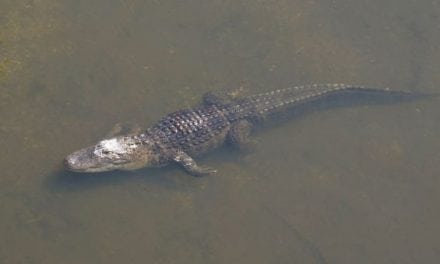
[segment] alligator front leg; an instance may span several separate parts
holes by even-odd
[[[104,137],[105,138],[110,138],[124,134],[138,134],[142,132],[142,131],[141,127],[137,124],[133,124],[127,123],[126,124],[120,123],[116,123],[113,127]]]
[[[174,156],[173,159],[175,162],[181,166],[190,174],[197,177],[204,176],[210,174],[216,173],[216,170],[213,169],[208,167],[202,167],[198,165],[197,164],[193,158],[184,152],[182,151],[177,151]]]

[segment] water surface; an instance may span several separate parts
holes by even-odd
[[[440,92],[440,3],[436,1],[327,1],[286,0],[218,1],[63,0],[17,1],[3,0],[0,4],[0,145],[3,152],[0,162],[0,263],[437,263],[440,256],[440,208],[440,163],[440,112],[438,99],[397,104],[340,108],[310,114],[256,134],[257,149],[246,156],[226,148],[199,159],[200,163],[219,169],[218,175],[195,179],[175,167],[93,175],[80,175],[63,171],[61,159],[70,152],[99,140],[117,122],[138,123],[146,127],[168,112],[198,104],[203,93],[209,91],[239,91],[244,95],[308,83],[342,82],[417,91]]]

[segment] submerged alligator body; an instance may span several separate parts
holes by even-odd
[[[146,131],[108,138],[103,140],[92,146],[76,151],[65,158],[65,164],[67,169],[78,172],[98,172],[114,170],[132,170],[147,167],[159,167],[174,163],[179,165],[190,174],[198,176],[214,173],[213,169],[199,166],[193,158],[228,142],[240,147],[248,145],[248,137],[255,125],[282,113],[310,103],[332,98],[344,99],[346,95],[354,95],[362,97],[375,96],[382,96],[400,99],[412,99],[421,95],[408,92],[351,85],[335,84],[314,85],[300,86],[277,90],[240,99],[232,100],[227,100],[211,95],[205,96],[203,104],[199,107],[177,111],[164,117]]]

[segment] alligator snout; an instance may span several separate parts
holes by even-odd
[[[92,148],[90,146],[89,148],[85,148],[72,153],[65,158],[64,161],[65,168],[72,171],[81,172],[86,172],[93,168],[96,164],[97,162],[90,152],[92,152]]]
[[[69,170],[74,171],[78,169],[77,160],[74,156],[70,155],[64,159],[64,164],[65,168]]]
[[[84,169],[84,167],[80,161],[78,156],[76,152],[67,156],[64,160],[64,164],[65,168],[71,171],[83,171]]]

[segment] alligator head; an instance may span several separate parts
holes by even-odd
[[[115,170],[132,170],[151,165],[154,156],[152,151],[153,145],[151,141],[147,139],[134,136],[121,136],[100,141],[95,145],[84,148],[74,152],[66,157],[64,161],[66,168],[69,170],[77,172],[101,172]]]

